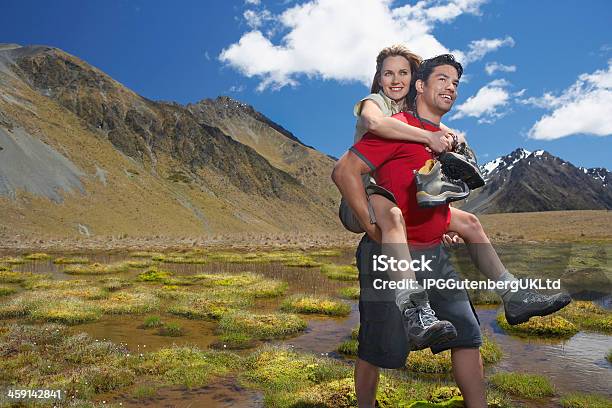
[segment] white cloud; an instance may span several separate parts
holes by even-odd
[[[543,116],[533,125],[528,134],[530,138],[544,140],[552,140],[576,134],[590,134],[598,136],[612,136],[612,117],[610,111],[612,104],[612,60],[608,60],[608,69],[598,70],[591,74],[582,74],[574,84],[557,96],[551,93],[545,93],[542,97],[525,99],[521,102],[553,111]]]
[[[205,59],[209,61],[211,60],[209,59],[211,59],[209,54],[208,51],[205,51],[204,54]]]
[[[246,89],[244,85],[232,85],[229,89],[230,92],[238,93],[242,92]]]
[[[479,60],[483,57],[488,53],[492,52],[503,46],[508,46],[513,47],[515,43],[512,37],[508,36],[503,39],[482,39],[470,42],[468,46],[468,51],[463,54],[463,58],[459,58],[461,62],[467,64]]]
[[[491,62],[486,64],[485,69],[488,75],[493,75],[496,71],[503,72],[515,72],[516,70],[516,66],[514,65],[505,65],[495,62]]]
[[[358,81],[369,86],[375,70],[374,58],[383,47],[400,42],[424,58],[450,52],[432,33],[435,23],[448,23],[462,14],[480,14],[479,8],[486,0],[423,0],[411,5],[393,8],[393,0],[312,0],[305,3],[289,7],[279,15],[264,15],[260,12],[252,11],[244,16],[251,29],[235,43],[230,45],[221,52],[219,59],[248,77],[262,78],[257,90],[273,87],[277,89],[287,85],[295,86],[300,75],[340,81]],[[458,58],[467,56],[468,60],[473,61],[502,46],[514,44],[509,36],[505,39],[472,41],[466,54],[456,50]],[[272,42],[273,37],[267,29],[271,25],[279,26],[284,34],[280,40]]]
[[[465,117],[471,117],[478,118],[478,123],[491,123],[505,115],[507,112],[500,110],[509,104],[511,94],[507,89],[509,82],[503,79],[499,79],[491,82],[483,87],[474,95],[470,97],[462,104],[456,108],[456,112],[450,119],[459,119]]]
[[[250,5],[255,5],[255,6],[260,4],[260,0],[245,0],[245,4]]]
[[[267,22],[272,20],[275,18],[270,11],[265,9],[261,11],[250,10],[246,10],[243,14],[244,19],[251,29],[257,29]]]

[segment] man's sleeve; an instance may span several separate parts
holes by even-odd
[[[359,157],[370,167],[371,171],[375,170],[392,157],[397,146],[396,142],[385,139],[369,134],[367,134],[358,142],[348,150],[350,150]]]

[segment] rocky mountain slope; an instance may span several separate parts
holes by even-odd
[[[461,207],[465,210],[478,213],[521,212],[563,210],[612,209],[612,186],[610,182],[610,172],[603,168],[589,169],[579,168],[570,163],[541,150],[530,152],[524,149],[517,149],[508,155],[497,158],[481,167],[487,183],[484,187],[473,192]]]
[[[304,144],[287,131],[254,110],[228,98],[222,98],[212,111],[206,101],[185,107],[179,104],[152,101],[138,95],[93,66],[56,48],[2,44],[0,50],[0,208],[5,215],[1,227],[5,230],[57,235],[83,234],[184,235],[236,232],[332,231],[339,227],[335,213],[338,197],[329,177],[334,160]],[[236,125],[230,119],[241,115],[250,117]],[[245,135],[265,143],[249,143]]]

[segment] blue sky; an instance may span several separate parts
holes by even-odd
[[[482,163],[521,147],[531,150],[544,149],[579,166],[612,168],[612,36],[610,30],[612,4],[608,1],[538,1],[482,0],[410,1],[358,0],[278,1],[254,0],[227,2],[179,1],[3,1],[0,7],[0,42],[51,45],[62,49],[94,65],[148,99],[188,103],[225,94],[248,103],[295,134],[303,142],[338,157],[350,146],[354,125],[351,106],[368,92],[377,50],[398,41],[427,57],[446,51],[456,52],[467,64],[456,105],[444,120],[449,126],[464,131]]]

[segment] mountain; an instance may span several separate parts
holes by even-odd
[[[580,168],[543,150],[532,152],[520,148],[507,155],[498,158],[483,165],[481,169],[487,184],[482,188],[472,192],[461,208],[468,211],[479,213],[525,212],[538,211],[600,209],[612,209],[612,187],[610,183],[611,173],[605,168],[588,169]]]
[[[45,46],[20,46],[16,44],[0,44],[0,207],[3,217],[0,233],[21,232],[51,236],[124,234],[133,235],[187,235],[241,232],[311,232],[332,231],[339,228],[336,213],[339,196],[329,177],[335,160],[302,142],[288,131],[247,105],[225,97],[184,106],[177,103],[152,101],[137,94],[98,69],[59,49]]]

